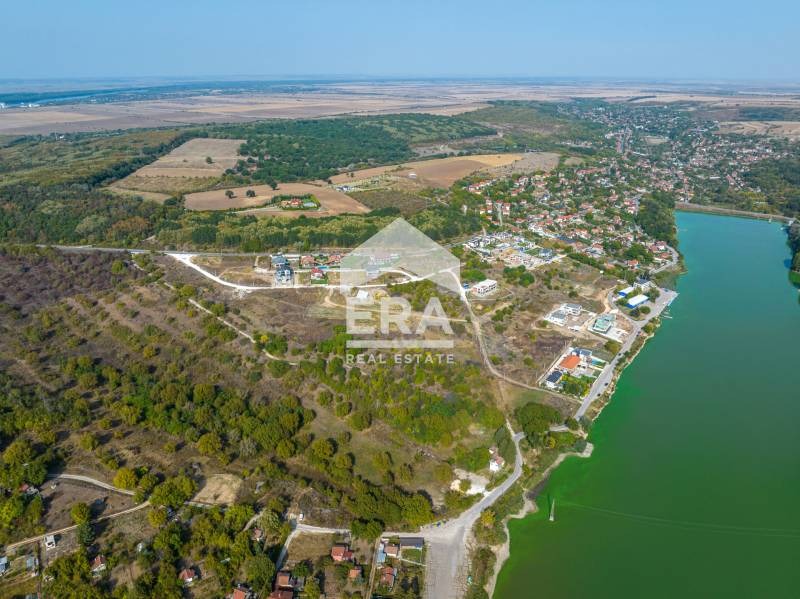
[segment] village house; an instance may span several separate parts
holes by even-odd
[[[331,550],[330,555],[334,562],[348,562],[353,560],[354,554],[347,544],[335,544]]]
[[[490,458],[489,459],[489,467],[490,471],[494,473],[498,472],[505,466],[505,462],[504,458],[500,455],[497,447],[493,447],[489,449]]]
[[[107,561],[104,555],[98,554],[92,561],[90,565],[91,571],[94,576],[99,576],[102,572],[106,570],[107,566]]]
[[[185,585],[188,586],[192,584],[195,580],[199,578],[199,575],[194,567],[188,567],[180,571],[178,576],[179,580]]]
[[[281,570],[276,576],[274,587],[275,590],[286,589],[293,589],[297,588],[299,582],[297,578],[293,577],[290,572],[286,570]]]
[[[384,566],[380,571],[380,584],[386,587],[390,590],[393,588],[395,581],[397,573],[397,569],[390,566]]]
[[[252,591],[251,589],[243,585],[238,585],[227,597],[227,599],[255,599],[256,595]]]

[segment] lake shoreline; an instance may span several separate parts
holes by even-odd
[[[683,301],[674,303],[671,321],[662,320],[656,344],[639,341],[631,349],[632,368],[617,378],[613,392],[614,409],[597,418],[610,401],[604,396],[586,416],[592,418],[591,439],[598,449],[591,462],[563,459],[526,498],[541,497],[540,514],[508,523],[514,546],[508,560],[499,546],[498,575],[492,578],[494,597],[527,596],[532,588],[544,596],[571,599],[586,596],[586,582],[592,580],[592,596],[599,599],[641,595],[652,582],[659,582],[657,595],[667,597],[689,592],[690,596],[796,596],[792,562],[800,547],[800,538],[787,534],[800,526],[795,507],[800,497],[800,479],[785,474],[796,471],[798,457],[792,449],[800,406],[793,401],[795,385],[771,356],[792,354],[800,329],[795,290],[785,282],[787,249],[782,239],[782,223],[681,212],[676,214],[686,271],[677,284]],[[775,445],[742,444],[739,429],[753,436],[775,438]],[[548,522],[546,510],[554,496],[558,525]],[[763,413],[785,413],[777,422],[763,420]],[[680,581],[667,576],[672,570],[686,573]],[[759,491],[747,494],[737,493],[744,485]],[[761,376],[751,375],[756,365]],[[699,447],[704,460],[696,460]],[[765,469],[768,459],[776,464]]]
[[[590,458],[595,446],[591,443],[587,443],[586,449],[582,452],[569,451],[560,453],[553,462],[544,471],[541,476],[531,488],[523,490],[524,505],[517,513],[509,515],[504,519],[503,526],[506,533],[506,541],[500,545],[491,547],[496,557],[495,565],[491,576],[486,586],[489,597],[493,597],[499,573],[510,556],[510,532],[507,525],[511,519],[521,519],[538,512],[539,509],[536,500],[541,491],[545,488],[553,472],[569,457]],[[641,341],[638,346],[634,343],[633,352],[615,373],[606,391],[594,402],[597,407],[591,414],[590,421],[594,423],[611,400],[616,390],[617,382],[625,371],[634,361],[639,354],[659,330],[661,314],[670,306],[671,301],[654,320],[658,321],[656,330],[648,334],[643,334]],[[685,267],[681,266],[676,272],[678,277],[686,273]]]

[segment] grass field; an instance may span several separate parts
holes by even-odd
[[[784,137],[792,139],[800,139],[800,121],[729,121],[719,123],[719,132],[725,134],[763,135],[777,137]]]
[[[415,180],[424,186],[447,188],[459,179],[481,170],[513,164],[524,155],[518,154],[489,154],[464,157],[452,157],[423,161],[416,161],[355,171],[351,173],[343,173],[330,178],[334,184],[345,184],[383,175],[388,175]]]
[[[259,215],[278,215],[292,218],[302,215],[319,217],[345,213],[363,214],[369,212],[369,208],[346,195],[331,188],[302,183],[288,183],[279,185],[274,191],[269,185],[260,185],[234,188],[230,189],[235,195],[230,200],[226,197],[224,189],[189,194],[185,198],[185,208],[192,210],[220,210],[253,208],[244,212]],[[298,195],[313,194],[321,204],[320,210],[283,210],[273,207],[258,208],[277,195]],[[247,197],[246,192],[251,189],[257,194],[253,197]]]
[[[226,169],[234,167],[238,159],[238,149],[245,140],[231,139],[196,138],[188,141],[153,163],[138,170],[135,175],[143,177],[201,177],[220,176]],[[212,162],[208,163],[207,158],[211,158]]]
[[[232,139],[196,138],[184,143],[152,163],[142,167],[109,187],[112,192],[122,195],[138,196],[161,203],[168,197],[207,189],[215,184],[224,172],[235,165],[238,159],[238,150],[244,140]]]

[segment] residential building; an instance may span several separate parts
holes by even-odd
[[[100,574],[107,569],[107,561],[104,555],[98,554],[92,561],[90,565],[92,574],[96,576]]]
[[[554,370],[546,377],[545,382],[545,386],[551,389],[557,388],[563,376],[562,372],[558,370]]]
[[[182,570],[179,574],[179,580],[185,585],[190,585],[199,577],[197,572],[194,567],[189,567]]]
[[[497,280],[487,279],[475,284],[472,288],[473,293],[479,296],[484,296],[495,291],[498,285]]]
[[[347,544],[337,544],[332,547],[330,555],[334,562],[345,562],[353,560],[354,553]]]

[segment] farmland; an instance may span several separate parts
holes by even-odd
[[[295,217],[303,214],[307,216],[329,216],[346,213],[362,214],[370,211],[363,204],[332,188],[300,183],[279,184],[275,190],[268,185],[260,185],[202,192],[189,194],[185,198],[185,207],[190,210],[222,210],[252,208],[244,212],[251,214],[263,214]],[[310,194],[318,200],[321,206],[320,210],[294,211],[282,211],[276,207],[258,208],[277,196],[285,195],[300,196]],[[250,189],[256,194],[250,197],[246,194]],[[229,191],[235,195],[230,199],[225,195]]]
[[[510,165],[522,158],[522,154],[487,154],[485,155],[473,155],[466,157],[451,157],[421,161],[415,161],[348,172],[337,175],[330,178],[331,182],[339,185],[359,182],[377,177],[385,176],[410,179],[419,183],[424,186],[446,188],[450,186],[456,181],[475,172],[492,168]]]
[[[154,162],[140,168],[130,175],[112,185],[111,189],[118,193],[145,192],[138,194],[145,199],[163,201],[171,195],[201,189],[205,189],[213,185],[224,172],[234,166],[238,159],[238,149],[245,140],[200,137],[189,140]]]

